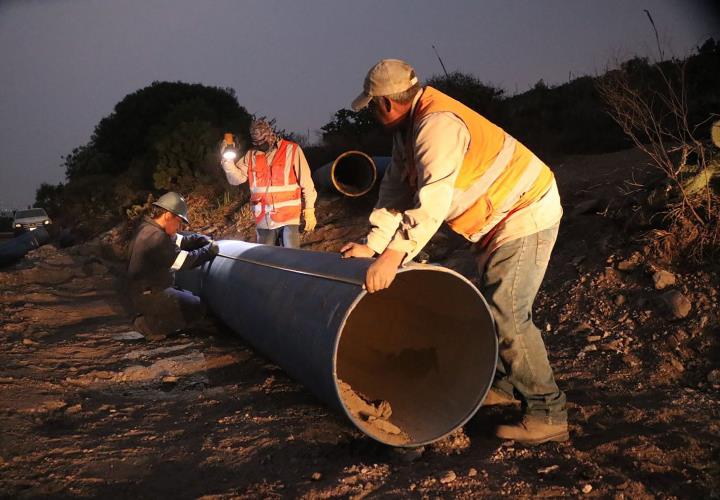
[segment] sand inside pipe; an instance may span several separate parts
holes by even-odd
[[[384,400],[372,401],[357,392],[347,383],[338,378],[338,385],[342,402],[353,417],[356,423],[364,432],[385,442],[392,445],[403,445],[410,441],[409,436],[398,427],[390,421],[392,410],[390,403]]]

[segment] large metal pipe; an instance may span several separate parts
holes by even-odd
[[[391,288],[369,295],[361,286],[371,259],[341,259],[339,254],[289,249],[228,240],[219,242],[221,255],[198,269],[177,274],[176,284],[200,295],[215,314],[246,341],[308,387],[321,399],[344,414],[366,435],[389,445],[409,447],[422,445],[439,439],[465,423],[478,409],[492,382],[497,356],[497,344],[492,316],[483,297],[469,281],[455,272],[438,266],[416,265],[401,269]]]
[[[50,236],[44,227],[39,227],[35,230],[26,232],[16,237],[11,240],[0,245],[0,267],[6,266],[11,264],[22,258],[26,253],[43,245],[50,241]]]
[[[380,156],[372,157],[362,152],[353,150],[342,153],[334,161],[319,168],[313,172],[313,180],[318,188],[326,191],[333,190],[349,197],[359,197],[369,192],[381,177],[390,161],[390,157]]]

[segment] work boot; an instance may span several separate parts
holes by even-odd
[[[500,425],[496,427],[495,435],[499,438],[505,440],[513,440],[524,444],[533,445],[540,444],[551,441],[562,442],[569,439],[569,435],[567,422],[557,423],[548,423],[544,418],[525,415],[521,422],[511,425]]]
[[[163,340],[166,336],[165,334],[156,330],[151,327],[146,319],[143,315],[138,315],[133,322],[133,328],[138,331],[144,335],[146,339],[151,340]]]
[[[485,398],[482,403],[482,406],[491,406],[500,405],[504,406],[509,405],[517,405],[521,403],[505,392],[495,388],[491,387]]]

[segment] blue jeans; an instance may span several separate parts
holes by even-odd
[[[559,225],[528,236],[509,241],[498,248],[490,257],[484,270],[480,269],[482,294],[487,300],[495,320],[499,344],[499,356],[494,387],[510,395],[515,394],[521,399],[525,413],[541,418],[550,423],[567,422],[566,397],[556,384],[541,334],[532,321],[532,306],[546,271],[552,249],[557,237]]]
[[[300,248],[300,242],[299,225],[287,225],[282,227],[274,229],[266,229],[256,228],[257,243],[274,246],[282,246],[288,248]]]

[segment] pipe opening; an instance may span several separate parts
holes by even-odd
[[[362,152],[356,151],[347,151],[341,155],[333,162],[331,170],[331,177],[334,187],[341,193],[347,196],[356,197],[365,194],[371,190],[377,177],[376,166],[372,158]]]
[[[336,370],[338,393],[348,415],[359,428],[378,441],[395,446],[417,446],[437,440],[466,422],[477,410],[492,382],[497,354],[497,346],[492,317],[483,299],[470,284],[453,273],[410,269],[398,274],[391,288],[375,294],[365,294],[348,314],[341,330],[336,353]]]

